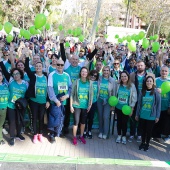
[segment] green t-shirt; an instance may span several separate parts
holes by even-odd
[[[53,87],[55,95],[58,96],[56,95],[61,94],[63,93],[68,94],[69,86],[71,82],[70,81],[70,77],[67,73],[63,72],[64,73],[60,74],[55,71],[51,72],[53,73],[50,73],[48,80],[48,85],[52,87]],[[66,101],[67,100],[63,101],[63,105],[66,105]],[[51,103],[54,103],[52,100]]]
[[[137,76],[138,80],[138,91],[140,92],[142,89],[143,82],[144,76],[138,76],[140,75]]]
[[[118,103],[116,107],[117,108],[121,110],[124,105],[128,105],[129,101],[130,94],[130,90],[125,86],[121,85],[119,86],[118,95]]]
[[[99,82],[95,81],[93,83],[93,102],[94,104],[97,100],[98,92],[98,83]]]
[[[30,65],[30,70],[32,71],[36,71],[34,66]]]
[[[36,75],[36,81],[35,85],[36,93],[36,97],[34,98],[30,98],[32,101],[42,104],[46,103],[47,91],[47,79],[44,75],[40,76]]]
[[[15,109],[15,101],[20,98],[23,97],[25,97],[25,93],[28,87],[28,85],[26,81],[22,80],[22,82],[20,84],[15,81],[11,81],[9,85],[9,89],[10,93],[8,107],[12,109]]]
[[[108,99],[109,95],[108,97],[108,86],[109,82],[108,79],[102,78],[102,83],[101,81],[100,87],[99,98],[104,99]]]
[[[46,72],[50,73],[56,70],[56,68],[51,65],[48,67],[48,71]]]
[[[168,94],[161,94],[161,111],[163,111],[168,110],[170,98],[170,93],[166,93]],[[167,80],[164,80],[159,77],[160,78],[156,78],[156,86],[157,88],[161,88],[162,83],[166,81],[170,81],[170,80],[166,79]]]
[[[24,78],[23,79],[28,82],[30,82],[30,80],[26,72],[24,74]]]
[[[151,114],[153,102],[153,95],[150,95],[150,91],[146,91],[146,93],[144,97],[143,95],[142,102],[142,107],[140,111],[140,118],[148,120],[155,120],[156,117],[151,117]]]
[[[89,96],[89,89],[90,83],[88,81],[86,82],[85,83],[80,80],[79,80],[78,95],[80,105],[78,106],[79,105],[74,105],[73,103],[73,107],[78,108],[86,109],[88,108]]]
[[[69,74],[72,84],[76,79],[78,79],[81,68],[80,66],[73,67],[71,64],[65,71],[65,72]]]
[[[0,109],[4,109],[7,108],[9,96],[9,92],[8,85],[5,83],[4,83],[0,85]]]
[[[9,62],[5,60],[3,62],[6,69],[10,74],[11,67],[11,64],[7,63]]]

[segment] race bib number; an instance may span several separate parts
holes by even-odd
[[[120,103],[122,103],[126,104],[128,101],[128,99],[126,98],[119,97],[118,99]]]
[[[61,90],[68,90],[68,87],[66,82],[59,82],[58,84],[58,88],[59,92]]]

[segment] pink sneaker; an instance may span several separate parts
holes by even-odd
[[[77,138],[75,136],[73,139],[73,145],[77,145]]]
[[[34,135],[33,139],[33,143],[36,144],[38,141],[38,135]]]
[[[42,134],[38,134],[38,139],[42,144],[43,142],[43,138]]]
[[[84,144],[86,144],[86,141],[83,136],[81,137],[79,137],[79,141]]]

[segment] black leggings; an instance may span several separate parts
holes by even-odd
[[[129,117],[128,115],[124,115],[121,110],[116,108],[115,111],[115,112],[117,115],[117,127],[118,135],[126,136],[127,128],[127,124]]]
[[[47,104],[42,104],[35,102],[31,100],[30,99],[29,104],[32,114],[32,119],[33,117],[32,123],[33,121],[33,127],[34,135],[38,134],[37,133],[37,124],[37,120],[39,120],[39,131],[38,133],[41,134],[42,134],[43,130],[44,121],[45,105]]]
[[[76,127],[79,123],[80,120],[80,124],[85,124],[86,123],[87,115],[87,109],[75,108],[74,109],[74,115],[73,113],[74,120],[74,124]]]
[[[155,120],[148,120],[140,118],[139,121],[139,126],[142,133],[142,143],[145,143],[149,145],[150,140],[152,135],[152,130],[154,126],[155,122]]]
[[[67,102],[65,106],[65,115],[64,124],[64,128],[68,128],[70,124],[70,97],[69,99],[68,97]]]
[[[17,113],[15,109],[7,108],[7,112],[9,123],[9,131],[10,137],[15,137],[17,135],[17,136],[20,135],[21,131],[21,129],[22,125],[20,124],[18,124],[18,120]],[[17,134],[15,133],[16,130]]]

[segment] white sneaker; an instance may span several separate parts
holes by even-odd
[[[101,133],[99,133],[98,138],[102,139],[103,138],[103,134]]]
[[[123,136],[122,139],[122,144],[125,144],[126,146],[126,136]]]
[[[107,139],[107,135],[103,135],[103,139]]]
[[[8,134],[8,131],[4,128],[3,127],[2,132],[5,136],[6,135]]]
[[[133,141],[134,137],[135,136],[131,136],[128,138],[128,142],[132,143],[131,142]]]
[[[117,140],[116,138],[116,143],[121,143],[121,135],[118,135]]]

